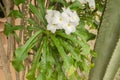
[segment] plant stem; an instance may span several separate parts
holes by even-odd
[[[27,31],[28,21],[27,23],[29,16],[29,8],[30,0],[25,0],[25,3],[22,4],[22,11],[24,15],[24,17],[22,21],[22,23],[24,27],[24,28],[23,32],[22,31],[19,33],[23,33],[22,35],[19,36],[23,37],[23,45],[27,40],[28,36],[27,35]],[[27,69],[26,69],[28,65],[26,65],[30,63],[28,63],[25,61],[24,60],[25,69],[22,74],[22,80],[25,80],[25,76]]]

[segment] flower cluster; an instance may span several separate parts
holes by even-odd
[[[95,0],[78,0],[80,3],[84,5],[84,4],[88,3],[91,10],[94,10],[95,8]],[[74,2],[76,0],[66,0],[66,2]]]
[[[76,12],[77,11],[71,11],[70,8],[63,8],[63,12],[60,12],[56,10],[47,10],[47,13],[45,17],[48,23],[47,28],[47,30],[49,30],[53,33],[55,33],[57,29],[64,29],[66,34],[69,34],[76,31],[76,27],[79,23],[80,20]]]

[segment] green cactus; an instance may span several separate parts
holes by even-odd
[[[105,73],[103,80],[113,80],[115,75],[118,70],[120,66],[120,50],[119,52],[120,46],[120,37],[119,40],[115,49],[111,58],[108,66]]]
[[[120,31],[120,21],[119,23],[120,17],[120,9],[119,4],[120,6],[120,0],[108,0],[106,6],[105,12],[104,13],[102,22],[100,28],[96,42],[95,49],[95,50],[98,54],[98,57],[97,58],[93,58],[93,60],[92,60],[95,64],[94,68],[90,71],[89,80],[103,80],[103,76],[104,78],[104,80],[114,80],[112,79],[108,79],[106,78],[109,74],[108,73],[111,68],[111,71],[114,71],[109,73],[114,73],[110,75],[112,77],[114,77],[114,74],[116,71],[118,67],[116,65],[116,69],[113,70],[114,67],[110,66],[114,63],[111,58],[112,63],[111,61],[110,64],[108,68],[108,70],[107,67],[108,65],[111,57],[112,55],[113,54],[114,54],[112,58],[114,57],[114,55],[118,54],[117,56],[120,54],[116,53],[117,48],[116,45],[119,39]],[[118,46],[120,45],[120,41],[118,44],[119,44]],[[117,59],[116,57],[116,62],[119,58]],[[107,71],[106,73],[106,68],[107,70]],[[116,49],[114,48],[116,47]],[[115,52],[114,50],[115,49]],[[105,74],[105,77],[104,76]]]

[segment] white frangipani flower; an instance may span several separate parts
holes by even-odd
[[[89,6],[91,10],[94,10],[95,8],[95,1],[93,0],[88,0]]]
[[[45,17],[47,21],[47,22],[51,24],[53,19],[55,15],[56,14],[60,12],[56,10],[47,10],[46,13],[47,11],[47,15]]]
[[[76,12],[77,11],[71,11],[70,8],[65,9],[67,8],[63,8],[63,13],[61,14],[65,17],[67,18],[65,19],[69,19],[70,22],[75,24],[77,26],[78,25],[80,20]]]
[[[45,17],[48,23],[47,28],[47,30],[49,30],[53,33],[55,33],[57,29],[64,29],[66,34],[69,34],[76,31],[76,27],[79,23],[80,20],[76,12],[75,11],[71,11],[70,8],[63,8],[63,12],[61,14],[59,11],[53,10],[47,10],[47,13]]]
[[[49,30],[53,33],[55,33],[58,28],[58,25],[56,24],[48,24],[47,26],[47,30]]]
[[[63,26],[63,30],[64,29],[66,34],[69,34],[76,31],[76,26],[73,24],[69,22],[67,23]]]
[[[52,24],[58,24],[60,30],[61,29],[62,29],[63,24],[65,23],[65,18],[61,15],[60,11],[59,13],[55,13],[54,17],[52,21]]]
[[[63,10],[62,17],[63,15],[66,19],[66,23],[63,27],[63,29],[64,29],[66,34],[70,34],[71,32],[75,32],[76,31],[76,27],[79,23],[80,20],[76,12],[75,11],[71,11],[70,8],[63,8]]]
[[[60,13],[61,12],[54,10],[47,10],[47,13],[45,17],[48,23],[47,28],[48,31],[49,29],[52,33],[56,33],[54,32],[58,29],[60,29],[60,26],[52,21],[58,16],[59,17],[58,13],[59,15]]]
[[[95,0],[80,0],[78,1],[82,4],[84,4],[88,3],[91,10],[94,10],[95,8]]]

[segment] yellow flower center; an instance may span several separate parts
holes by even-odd
[[[62,18],[60,16],[59,20],[62,21]]]
[[[70,25],[72,24],[68,23],[68,27],[72,26]]]

